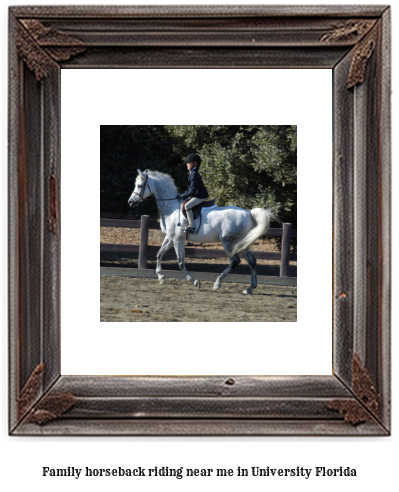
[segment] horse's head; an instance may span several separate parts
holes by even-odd
[[[135,182],[135,187],[128,201],[129,205],[133,207],[137,206],[149,196],[152,194],[149,186],[148,181],[149,177],[147,173],[143,173],[138,169],[138,175]]]

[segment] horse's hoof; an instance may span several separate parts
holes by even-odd
[[[246,289],[241,293],[245,295],[252,294],[252,289],[250,288]]]
[[[220,284],[215,283],[213,286],[213,290],[215,290],[215,291],[219,289],[221,286]]]
[[[165,281],[165,277],[164,276],[160,276],[162,277],[159,277],[159,281],[160,285],[163,285]]]
[[[200,288],[201,284],[199,280],[195,280],[194,282],[194,286],[198,288]]]

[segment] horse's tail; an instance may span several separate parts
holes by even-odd
[[[232,256],[244,250],[256,241],[261,236],[265,235],[270,225],[270,221],[276,216],[272,210],[260,208],[255,208],[250,211],[252,219],[255,223],[255,227],[249,231],[249,233],[235,245],[232,252]]]

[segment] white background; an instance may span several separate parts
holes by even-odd
[[[331,297],[324,294],[331,289],[331,270],[328,266],[331,248],[332,158],[332,70],[288,70],[62,70],[62,189],[62,265],[61,269],[62,315],[62,374],[187,374],[261,374],[288,375],[331,374]],[[298,128],[298,230],[314,227],[315,237],[299,233],[298,290],[298,323],[99,323],[99,259],[98,236],[100,159],[99,154],[99,124],[199,124],[296,124]],[[241,301],[251,309],[252,298],[243,296]],[[86,272],[77,282],[76,271]],[[76,239],[84,246],[76,251]],[[132,169],[132,191],[136,174]],[[309,271],[318,272],[316,281]],[[86,216],[93,217],[90,224]],[[75,319],[79,311],[79,324]],[[72,257],[74,268],[70,268]]]
[[[8,437],[7,406],[7,299],[6,290],[7,254],[6,227],[3,227],[2,250],[2,308],[2,363],[1,448],[1,485],[3,489],[54,491],[87,490],[91,484],[99,491],[115,488],[119,491],[144,490],[188,490],[219,489],[223,486],[233,490],[241,490],[246,487],[253,491],[258,491],[294,488],[298,491],[332,491],[338,488],[343,491],[359,490],[372,492],[382,487],[392,490],[398,489],[397,458],[399,451],[397,431],[398,403],[397,363],[395,358],[398,353],[396,327],[398,321],[397,308],[393,312],[393,404],[394,412],[392,437],[386,438],[248,438],[80,438],[75,437],[47,438]],[[334,467],[341,466],[350,466],[357,469],[358,478],[305,479],[301,478],[281,479],[254,478],[250,479],[226,478],[222,480],[218,478],[182,480],[172,478],[148,480],[142,479],[78,479],[71,478],[53,479],[41,478],[41,466],[49,466],[57,468],[72,466],[82,468],[86,466],[102,468],[118,466],[127,467],[141,466],[149,467],[156,466],[176,467],[222,467],[229,468],[258,466],[289,467],[303,466],[309,468],[320,466]],[[6,85],[7,61],[6,41],[7,37],[7,4],[3,2],[2,7],[2,143],[2,219],[5,226],[7,216],[6,201],[7,191],[6,153],[7,95]],[[397,174],[393,165],[394,178],[393,209],[393,223],[397,223]],[[393,305],[397,296],[397,259],[393,256]],[[396,27],[399,20],[393,7],[393,27],[394,54],[397,47]],[[397,103],[394,91],[393,97],[395,111],[393,120],[395,136]],[[393,251],[397,251],[397,233],[394,229]],[[393,76],[395,88],[397,71],[395,66]],[[218,0],[219,4],[237,2]],[[395,141],[393,164],[397,154]],[[325,2],[318,1],[306,3],[320,4]],[[23,4],[27,3],[16,1],[12,4]],[[375,1],[366,3],[386,3]]]

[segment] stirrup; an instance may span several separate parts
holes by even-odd
[[[185,233],[194,233],[195,231],[194,227],[186,227],[184,230]]]

